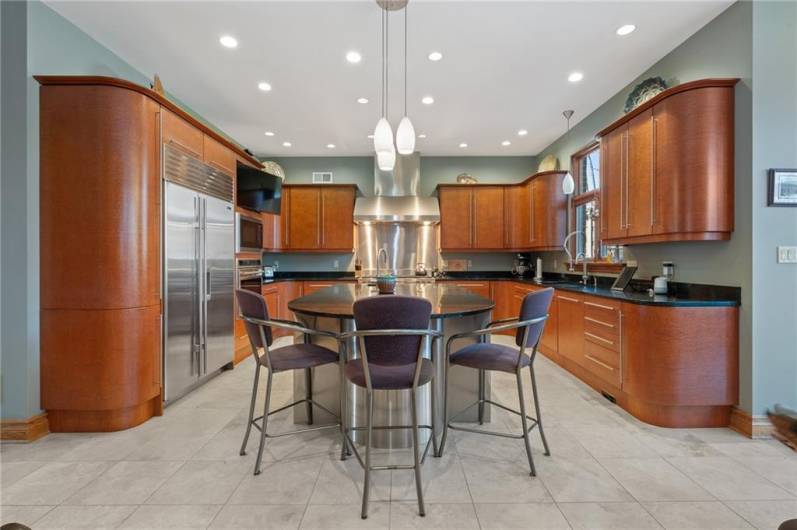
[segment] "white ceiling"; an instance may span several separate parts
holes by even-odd
[[[372,155],[371,134],[380,113],[380,10],[373,0],[340,2],[95,2],[49,1],[48,5],[147,75],[158,73],[167,89],[200,114],[254,152],[272,155]],[[417,132],[429,135],[416,148],[426,155],[534,155],[565,131],[562,109],[574,109],[573,125],[730,5],[731,0],[679,2],[505,2],[493,1],[451,2],[411,0],[409,7],[409,113]],[[402,114],[403,12],[391,14],[390,120],[395,128]],[[222,34],[234,35],[240,43],[236,50],[224,49],[218,42]],[[615,35],[616,28],[631,22],[638,29],[626,38]],[[364,58],[360,64],[349,64],[344,57],[348,50],[358,50]],[[568,73],[578,70],[585,75],[580,84],[569,83]],[[429,62],[427,54],[435,49],[445,55],[440,62]],[[266,93],[256,89],[259,81],[268,81],[274,89]],[[422,105],[420,99],[427,94],[436,98],[433,106]],[[530,134],[520,138],[515,132],[524,127]],[[363,106],[355,100],[365,96],[371,101]],[[282,141],[291,141],[292,148],[282,147]],[[274,137],[265,137],[265,130],[276,132]],[[502,140],[511,140],[512,146],[501,146]]]

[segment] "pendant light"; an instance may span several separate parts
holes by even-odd
[[[374,148],[377,155],[377,164],[380,170],[387,171],[391,171],[395,164],[395,151],[393,133],[387,118],[388,107],[387,100],[388,99],[387,82],[388,73],[387,66],[388,44],[388,27],[387,10],[382,9],[382,40],[381,44],[382,48],[382,115],[377,124],[374,131]]]
[[[575,182],[573,177],[570,171],[568,171],[563,180],[562,185],[562,189],[564,194],[569,196],[573,194],[575,190]],[[567,133],[570,129],[570,119],[575,112],[572,110],[566,110],[561,114],[566,118],[567,122]]]
[[[396,136],[396,146],[399,153],[405,155],[412,154],[415,149],[415,130],[407,114],[407,32],[408,4],[404,9],[404,103],[404,115],[397,129]]]

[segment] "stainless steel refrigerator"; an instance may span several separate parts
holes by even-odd
[[[164,401],[168,404],[201,384],[231,363],[233,354],[234,305],[233,300],[234,258],[234,212],[232,200],[232,177],[170,147],[164,147],[164,223],[163,250],[164,262],[163,277],[164,299]]]

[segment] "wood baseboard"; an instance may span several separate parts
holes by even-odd
[[[730,422],[730,428],[748,437],[756,439],[764,439],[772,437],[772,425],[766,416],[753,416],[738,407],[733,407],[731,411]]]
[[[32,442],[50,433],[49,428],[47,413],[44,412],[26,419],[16,420],[0,420],[0,440],[5,441],[17,441]]]

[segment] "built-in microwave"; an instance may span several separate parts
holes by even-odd
[[[263,224],[260,218],[252,216],[236,213],[236,252],[262,252],[263,246]]]

